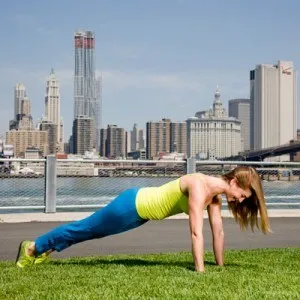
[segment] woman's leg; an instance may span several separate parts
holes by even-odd
[[[138,189],[131,189],[123,192],[104,208],[100,209],[88,217],[82,220],[62,225],[39,237],[35,241],[35,249],[36,255],[38,255],[51,250],[61,251],[77,243],[92,239],[99,238],[123,232],[137,227],[148,221],[139,217],[136,209],[135,200]]]

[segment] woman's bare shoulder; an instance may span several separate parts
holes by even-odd
[[[184,192],[188,192],[189,189],[194,187],[195,186],[200,186],[198,187],[205,186],[206,186],[206,178],[208,176],[201,173],[191,173],[193,174],[188,174],[181,177],[180,180],[180,187],[183,193]]]

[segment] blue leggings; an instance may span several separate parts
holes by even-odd
[[[43,235],[37,238],[35,241],[36,250],[37,254],[41,254],[49,250],[61,251],[77,243],[97,238],[101,238],[107,236],[120,233],[137,227],[148,221],[149,220],[142,219],[138,214],[136,208],[135,201],[138,190],[136,187],[123,192],[105,207],[97,211],[85,219],[62,225]]]

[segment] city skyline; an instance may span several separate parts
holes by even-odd
[[[220,1],[204,2],[200,4],[196,1],[154,1],[150,4],[129,1],[115,6],[106,1],[93,2],[94,8],[92,12],[80,2],[71,6],[69,2],[59,3],[60,10],[56,9],[56,1],[50,4],[46,13],[38,1],[16,1],[19,5],[7,3],[3,4],[6,14],[0,22],[8,30],[4,32],[4,44],[0,61],[0,78],[2,88],[0,122],[0,133],[4,134],[8,129],[9,120],[13,114],[13,89],[17,82],[23,83],[30,98],[34,123],[43,115],[44,83],[52,66],[60,82],[61,96],[61,115],[64,120],[66,142],[71,132],[73,113],[73,64],[74,60],[73,36],[77,28],[94,31],[97,41],[96,54],[96,73],[103,76],[103,129],[108,124],[115,124],[129,130],[135,122],[143,130],[147,121],[169,118],[175,121],[182,121],[194,115],[196,111],[209,108],[212,99],[212,95],[218,83],[222,92],[222,99],[226,108],[228,99],[239,98],[249,98],[249,71],[259,64],[274,64],[279,60],[292,60],[297,71],[300,64],[300,41],[296,37],[300,22],[297,17],[300,5],[297,1],[291,1],[287,4],[279,1],[253,1],[244,8],[235,1],[225,4]],[[55,15],[57,22],[51,24],[46,22]],[[18,47],[19,43],[26,43],[27,47]],[[63,21],[65,15],[65,11],[70,12]],[[287,14],[288,18],[278,17]]]

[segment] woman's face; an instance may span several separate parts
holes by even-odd
[[[236,201],[240,202],[240,203],[244,201],[245,199],[250,197],[252,193],[250,189],[250,188],[243,189],[239,186],[237,181],[235,180],[237,179],[232,179],[229,184],[229,190],[227,194],[226,193],[227,200],[228,202],[232,202]]]

